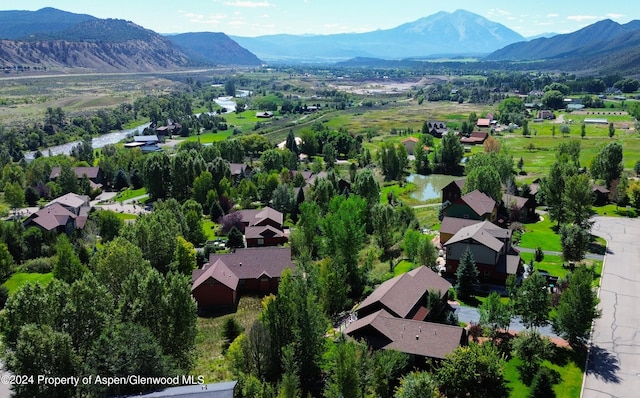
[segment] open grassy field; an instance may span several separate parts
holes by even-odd
[[[144,95],[164,93],[177,86],[177,83],[164,77],[160,74],[70,74],[23,78],[13,76],[0,78],[0,117],[4,124],[20,123],[38,121],[43,119],[45,110],[49,107],[54,108],[61,107],[68,116],[74,116],[89,111],[115,107],[124,102],[131,103],[137,98]]]
[[[53,273],[39,274],[41,273],[15,273],[3,284],[8,290],[10,295],[14,293],[21,287],[28,282],[39,282],[46,285],[53,279]]]

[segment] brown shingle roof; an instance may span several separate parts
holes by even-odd
[[[74,167],[73,170],[78,178],[82,178],[85,174],[90,180],[98,177],[99,167]],[[56,179],[59,175],[62,167],[57,166],[52,168],[50,175],[50,179]]]
[[[77,216],[59,203],[54,203],[41,209],[37,212],[31,215],[26,222],[30,220],[44,229],[50,231],[58,227],[66,225],[70,218],[74,220]]]
[[[233,273],[221,259],[218,260],[198,275],[197,279],[194,280],[192,287],[192,291],[204,283],[211,278],[223,284],[233,290],[236,290],[240,279]]]
[[[438,291],[443,295],[451,288],[451,284],[427,267],[423,266],[384,282],[369,295],[359,306],[359,311],[378,302],[396,316],[404,318],[408,316],[425,294],[429,290]]]
[[[368,316],[353,322],[345,329],[345,333],[351,336],[361,337],[363,333],[369,333],[364,328],[370,327],[386,338],[386,344],[382,343],[378,348],[391,349],[411,354],[434,358],[443,359],[460,345],[464,332],[462,327],[398,318],[394,317],[383,309]]]
[[[485,221],[480,223],[468,226],[461,229],[450,239],[446,242],[446,246],[469,239],[471,239],[487,247],[496,252],[500,252],[504,246],[505,242],[500,239],[509,239],[510,237],[511,231],[499,227],[487,221]]]
[[[256,248],[247,248],[237,249],[234,253],[210,254],[209,263],[202,269],[193,271],[192,280],[197,280],[201,273],[218,260],[222,260],[227,267],[240,279],[257,279],[263,274],[272,277],[280,277],[281,273],[287,268],[293,268],[293,264],[291,258],[291,248],[275,247],[260,247]]]
[[[270,219],[278,223],[278,225],[282,225],[284,217],[282,213],[276,210],[269,207],[266,207],[262,209],[247,209],[238,211],[242,216],[242,222],[247,224],[250,226],[254,226],[259,224],[266,219]]]
[[[272,227],[269,225],[265,226],[245,227],[245,238],[250,239],[279,237],[283,237],[285,236],[284,232]]]
[[[468,193],[460,198],[463,202],[467,204],[474,212],[480,216],[491,213],[493,212],[496,205],[495,200],[483,193],[478,190],[473,191]]]
[[[461,229],[468,226],[476,224],[482,222],[478,220],[460,218],[454,217],[449,217],[445,216],[442,220],[440,229],[440,233],[453,234],[457,233]]]
[[[506,206],[510,206],[510,204],[515,203],[515,205],[519,208],[523,208],[526,204],[528,200],[527,198],[511,195],[504,193],[503,193],[502,197],[502,201],[504,202]]]

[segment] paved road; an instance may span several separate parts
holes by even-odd
[[[582,398],[631,397],[640,397],[640,223],[639,219],[596,217],[592,233],[607,240],[608,244],[599,295],[601,301],[599,307],[602,311],[602,317],[594,322],[587,368],[582,391]]]
[[[452,306],[454,309],[459,321],[467,323],[473,322],[475,323],[479,323],[480,315],[477,308],[461,306],[454,304]],[[514,315],[508,329],[515,332],[521,332],[526,330],[526,328],[522,323],[520,317]],[[559,339],[559,336],[553,332],[551,325],[550,324],[545,326],[537,328],[537,330],[541,335]]]

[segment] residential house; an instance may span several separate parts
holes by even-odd
[[[365,341],[370,348],[377,349],[388,349],[403,352],[410,355],[418,366],[426,363],[427,359],[443,360],[458,347],[466,344],[467,336],[464,328],[456,326],[414,320],[395,317],[384,310],[380,310],[372,314],[354,321],[343,332],[356,340]]]
[[[237,211],[242,215],[242,222],[245,228],[244,231],[247,247],[266,246],[273,246],[283,244],[289,240],[283,226],[284,215],[276,210],[269,207],[261,209],[250,209]]]
[[[54,203],[43,208],[29,216],[23,223],[24,228],[35,227],[39,228],[44,231],[71,234],[75,231],[77,227],[76,222],[77,216],[59,203]]]
[[[428,121],[427,124],[428,129],[428,133],[436,138],[442,138],[443,135],[448,131],[447,128],[446,123],[442,121]]]
[[[69,235],[77,229],[84,229],[90,208],[90,198],[86,196],[69,193],[51,201],[44,207],[38,211],[30,215],[23,223],[24,227],[27,228],[34,226],[46,231],[54,231],[58,233],[65,233]]]
[[[98,167],[73,167],[72,169],[76,175],[76,177],[80,180],[86,176],[89,180],[91,189],[94,190],[100,189],[103,187],[104,179],[104,174],[102,170]],[[57,166],[52,168],[49,178],[50,180],[55,181],[59,176],[61,171],[61,167]]]
[[[549,110],[539,110],[537,113],[537,119],[551,120],[555,119],[555,115],[553,111]]]
[[[475,190],[453,201],[443,209],[443,216],[451,217],[464,218],[479,220],[485,220],[493,222],[497,219],[497,213],[498,207],[496,201],[478,190]]]
[[[502,194],[502,201],[504,208],[508,212],[518,211],[519,216],[512,214],[510,216],[510,221],[519,221],[524,222],[536,219],[536,212],[535,214],[536,204],[535,200],[530,196],[526,197],[522,197],[505,193]]]
[[[251,166],[243,163],[229,163],[229,167],[231,172],[231,177],[238,183],[242,178],[250,176],[253,170]]]
[[[357,311],[360,318],[364,317],[380,310],[384,310],[392,316],[399,318],[412,319],[420,321],[426,320],[429,314],[427,303],[429,291],[439,292],[441,299],[446,303],[451,285],[447,280],[443,278],[426,266],[422,266],[413,270],[395,277],[384,282],[369,295],[358,307]]]
[[[155,129],[156,135],[160,140],[160,137],[170,137],[175,134],[180,134],[182,127],[180,123],[179,123],[174,122],[167,125],[158,127]]]
[[[482,222],[479,220],[469,219],[452,217],[448,217],[444,216],[442,220],[439,232],[439,240],[441,245],[443,245],[457,233],[461,229],[468,226],[476,224]]]
[[[458,179],[451,182],[442,188],[442,202],[448,201],[452,203],[462,197],[462,193],[463,187],[464,187],[465,179]]]
[[[136,143],[143,153],[158,152],[163,150],[159,146],[160,141],[157,135],[142,135],[138,136],[134,136],[134,142]]]
[[[484,131],[473,131],[469,137],[463,137],[459,140],[462,144],[473,145],[481,145],[484,143],[488,136],[488,132]]]
[[[463,253],[468,249],[472,252],[481,281],[494,283],[505,284],[508,275],[518,275],[521,271],[522,261],[517,250],[511,246],[512,230],[501,228],[487,221],[460,228],[457,233],[446,242],[445,247],[446,254],[445,275],[454,276],[456,272]]]
[[[605,205],[609,202],[610,196],[611,191],[605,187],[593,183],[592,187],[592,191],[594,194],[594,205],[601,206]]]
[[[192,293],[198,305],[199,309],[204,311],[234,307],[242,294],[265,294],[276,293],[281,275],[285,269],[294,267],[291,257],[291,249],[283,247],[236,248],[235,252],[218,254],[214,253],[210,254],[209,261],[203,267],[192,272]]]
[[[431,317],[426,302],[429,291],[439,291],[442,301],[447,299],[450,283],[427,267],[423,266],[384,282],[358,306],[358,318],[347,326],[344,333],[355,339],[365,341],[372,349],[391,349],[409,354],[419,365],[425,363],[428,358],[439,360],[443,359],[460,345],[466,344],[466,331],[460,327],[425,321]]]
[[[407,151],[408,155],[414,155],[414,150],[415,146],[419,141],[419,139],[415,137],[408,137],[401,142]]]
[[[491,119],[489,118],[479,118],[476,123],[477,127],[482,128],[487,128],[491,127]]]
[[[273,112],[268,111],[265,111],[261,112],[256,112],[256,117],[259,118],[269,118],[273,117]]]

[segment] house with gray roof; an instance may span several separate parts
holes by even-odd
[[[463,253],[468,249],[472,252],[479,274],[479,278],[481,282],[504,284],[509,275],[517,275],[522,272],[522,262],[518,250],[512,247],[512,231],[497,226],[486,220],[460,229],[457,233],[446,242],[445,247],[446,254],[445,275],[454,276],[456,272]]]

